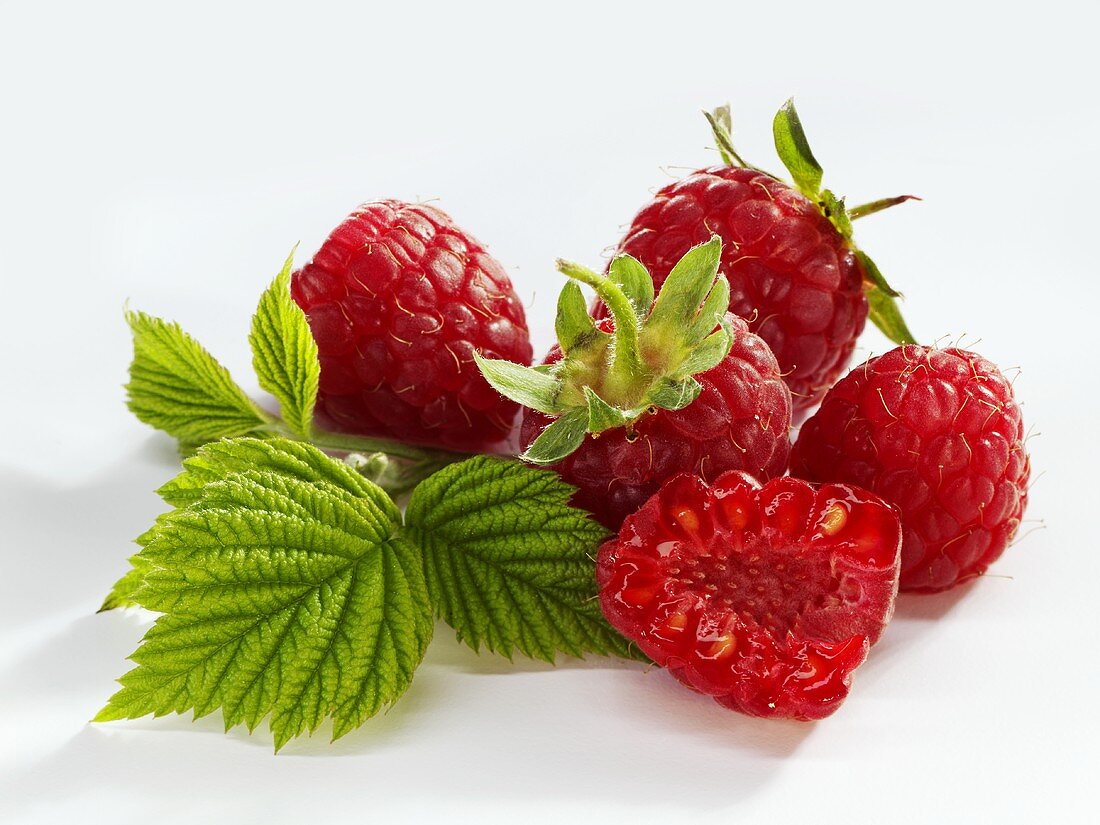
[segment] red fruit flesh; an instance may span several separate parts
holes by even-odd
[[[814,486],[793,478],[775,479],[762,487],[744,473],[730,471],[708,486],[696,476],[680,475],[671,480],[636,513],[626,519],[618,537],[606,542],[599,551],[597,573],[602,609],[611,624],[684,683],[731,708],[751,715],[812,720],[832,714],[848,694],[852,671],[865,660],[869,646],[878,640],[891,616],[897,591],[901,531],[896,511],[877,496],[847,485]]]
[[[384,200],[362,205],[332,232],[315,257],[292,276],[292,296],[306,313],[320,352],[321,372],[317,411],[322,424],[340,431],[467,451],[486,450],[509,436],[519,407],[491,389],[475,366],[473,352],[528,364],[532,354],[523,308],[505,272],[479,242],[456,226],[446,214],[431,206]]]
[[[996,366],[975,353],[955,348],[944,350],[912,345],[897,348],[856,368],[829,392],[817,413],[803,425],[792,456],[792,472],[811,480],[855,483],[879,494],[900,508],[904,533],[900,589],[930,592],[944,590],[979,575],[1000,556],[1016,532],[1026,505],[1030,463],[1024,445],[1022,416],[1011,387]]]
[[[734,335],[733,346],[723,363],[695,377],[704,387],[697,399],[679,411],[658,410],[636,421],[632,437],[624,427],[586,438],[578,449],[553,467],[566,482],[578,488],[573,503],[593,513],[608,529],[617,530],[626,516],[636,510],[669,478],[685,470],[711,479],[730,469],[745,470],[764,480],[783,474],[788,464],[791,401],[774,356],[760,338],[750,333],[743,319],[729,317]],[[528,446],[550,422],[550,418],[528,408],[524,415],[520,436],[521,443]],[[555,346],[544,361],[552,364],[560,359],[560,350]],[[612,329],[609,318],[599,323],[604,330]]]
[[[646,266],[659,288],[679,258],[691,247],[718,233],[724,244],[719,272],[727,278],[731,287],[730,311],[748,320],[751,330],[762,337],[774,352],[793,396],[796,413],[814,405],[845,368],[867,317],[868,307],[863,290],[864,274],[852,248],[813,202],[783,182],[751,169],[721,166],[700,170],[661,189],[635,217],[617,252],[633,255]],[[596,310],[597,318],[607,313],[602,306]]]

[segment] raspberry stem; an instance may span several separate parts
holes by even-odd
[[[470,454],[416,446],[386,439],[314,430],[310,434],[310,438],[304,439],[293,433],[279,421],[265,429],[271,434],[312,444],[323,450],[349,454],[345,460],[351,466],[392,495],[408,492],[420,481],[447,465],[468,459]]]
[[[354,452],[344,457],[344,462],[366,478],[381,487],[393,497],[409,492],[423,480],[449,464],[464,457],[431,459],[416,462],[402,459],[396,459],[381,452],[366,454]]]
[[[431,448],[424,448],[385,439],[351,435],[320,431],[314,431],[310,440],[314,445],[322,449],[363,453],[383,453],[389,456],[415,461],[450,459],[447,463],[468,458],[466,454]]]

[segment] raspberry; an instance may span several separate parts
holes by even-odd
[[[870,259],[857,249],[851,238],[851,218],[872,213],[909,199],[906,195],[865,205],[848,212],[842,200],[820,186],[821,169],[805,144],[804,154],[792,160],[792,149],[777,136],[776,149],[800,185],[797,189],[745,163],[732,151],[728,130],[728,108],[710,117],[720,149],[730,165],[704,168],[662,188],[636,215],[617,250],[639,259],[660,286],[672,267],[690,247],[717,233],[724,245],[720,271],[731,284],[729,311],[748,319],[751,330],[762,337],[773,350],[793,396],[795,413],[805,411],[817,403],[846,367],[869,313],[868,293],[875,293],[871,318],[899,343],[913,339],[892,307],[892,292]],[[806,140],[790,102],[775,119]],[[805,179],[805,163],[816,166],[817,178]],[[606,307],[596,305],[596,317],[606,316]]]
[[[730,311],[749,320],[751,330],[762,337],[773,350],[799,410],[810,407],[844,370],[869,312],[863,289],[864,274],[853,250],[813,203],[786,184],[755,170],[732,167],[714,167],[696,172],[663,188],[635,217],[618,250],[640,259],[660,285],[676,261],[692,246],[716,232],[724,242],[721,270],[731,285]]]
[[[975,353],[955,348],[943,350],[908,344],[858,366],[827,394],[818,412],[803,425],[792,455],[792,472],[813,481],[848,482],[870,489],[898,506],[902,514],[903,534],[901,590],[932,592],[944,590],[983,573],[1000,556],[1017,531],[1026,504],[1030,462],[1024,446],[1022,417],[1011,387],[996,366]]]
[[[773,354],[742,320],[726,313],[730,287],[718,273],[722,242],[716,237],[689,250],[673,269],[655,300],[652,280],[638,261],[625,255],[614,260],[606,277],[574,264],[559,262],[560,269],[572,278],[592,286],[607,303],[613,317],[593,323],[576,282],[567,284],[559,302],[556,326],[560,340],[541,367],[532,369],[478,359],[494,387],[528,407],[520,430],[523,458],[552,467],[577,490],[573,500],[613,531],[670,477],[686,470],[710,479],[730,469],[742,469],[766,479],[785,472],[790,448],[791,398]]]
[[[321,370],[317,410],[321,422],[339,431],[467,451],[486,450],[510,436],[518,407],[492,390],[474,366],[474,351],[529,364],[532,353],[523,308],[500,264],[443,212],[430,206],[383,200],[361,205],[333,231],[312,260],[293,275],[292,296],[306,313],[319,350]]]
[[[594,514],[601,523],[614,530],[658,490],[665,480],[685,470],[711,479],[728,470],[745,470],[763,481],[784,474],[788,465],[791,401],[773,354],[759,337],[751,333],[743,319],[727,316],[734,336],[730,352],[720,364],[696,378],[703,386],[698,398],[687,407],[673,411],[664,410],[642,417],[629,434],[624,428],[585,440],[580,448],[552,466],[566,482],[578,488],[572,502]],[[528,446],[550,422],[542,413],[526,409],[520,432],[520,443]],[[561,360],[560,348],[555,346],[544,361],[548,365]],[[609,318],[599,323],[603,330],[613,329]]]
[[[618,536],[601,546],[596,564],[601,606],[610,623],[683,683],[733,709],[755,716],[816,720],[834,712],[847,695],[852,674],[881,635],[892,614],[897,590],[901,529],[895,509],[874,495],[847,485],[814,485],[787,476],[761,486],[743,472],[728,472],[710,485],[686,473],[670,480],[639,511],[626,519]]]

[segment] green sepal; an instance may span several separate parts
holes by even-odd
[[[703,113],[711,127],[717,148],[724,164],[728,166],[735,166],[735,153],[733,149],[731,137],[731,123],[730,108],[728,104],[716,108],[713,112],[703,111]]]
[[[588,421],[588,411],[586,407],[576,407],[554,419],[526,449],[521,458],[536,464],[552,464],[561,460],[577,449],[583,441],[586,434]]]
[[[778,111],[773,120],[773,134],[777,153],[802,193],[816,201],[820,190],[823,174],[822,168],[814,156],[810,147],[791,97]]]
[[[721,238],[717,236],[690,249],[670,272],[655,300],[652,278],[641,263],[627,255],[615,259],[604,276],[581,265],[560,259],[558,269],[572,280],[592,287],[606,304],[614,322],[613,334],[603,333],[590,344],[583,343],[593,329],[591,319],[580,317],[584,302],[575,284],[567,284],[559,301],[557,325],[563,348],[563,359],[540,369],[477,357],[477,364],[491,385],[503,395],[554,418],[520,457],[536,464],[555,464],[580,446],[586,436],[626,427],[653,409],[679,410],[696,400],[703,387],[693,376],[713,368],[727,356],[733,341],[733,327],[726,321],[730,292],[729,284],[718,272],[722,249]]]
[[[600,337],[611,338],[607,334],[598,330],[588,311],[585,300],[577,283],[568,281],[559,295],[555,325],[555,330],[563,355],[567,355],[575,349],[583,348]]]
[[[625,425],[628,421],[628,414],[624,411],[610,405],[601,399],[591,387],[585,386],[583,390],[587,404],[588,419],[587,428],[588,433],[596,434]]]
[[[555,263],[558,270],[572,280],[585,284],[593,288],[606,305],[614,320],[615,330],[615,348],[607,371],[626,378],[642,371],[638,343],[640,323],[634,304],[621,287],[613,280],[577,263],[560,259]]]
[[[681,364],[678,370],[679,374],[690,376],[705,372],[713,368],[723,361],[730,351],[733,341],[732,327],[723,317],[719,322],[719,328],[713,332],[691,351]]]
[[[856,254],[863,268],[865,276],[864,289],[869,304],[868,319],[892,341],[898,344],[916,343],[915,338],[907,326],[901,314],[896,299],[903,296],[891,287],[873,260],[861,250],[856,250]]]
[[[824,215],[844,238],[851,239],[853,232],[851,220],[843,197],[838,197],[830,189],[823,189],[819,194],[819,207]]]
[[[710,113],[703,112],[708,116],[708,119],[713,121],[718,128],[728,135],[732,133],[732,121],[730,104],[727,103],[717,107]]]
[[[703,303],[694,322],[691,324],[690,331],[686,337],[688,342],[692,345],[702,341],[714,331],[716,327],[722,325],[729,307],[730,289],[727,279],[723,276],[719,276],[714,282],[712,289]]]
[[[690,249],[672,269],[657,297],[647,323],[649,329],[668,327],[682,330],[694,321],[701,305],[714,285],[720,260],[722,245],[719,236],[714,236],[709,240]]]
[[[877,266],[869,256],[864,252],[860,250],[856,250],[856,254],[864,270],[867,282],[892,298],[901,297],[901,293],[891,287]]]
[[[647,397],[648,401],[654,406],[664,409],[673,411],[685,408],[697,399],[702,390],[702,386],[694,377],[688,377],[679,381],[665,379],[655,386]]]
[[[652,279],[643,265],[631,255],[620,255],[613,260],[609,268],[608,277],[621,288],[634,308],[635,314],[640,322],[650,313],[654,299],[654,288]]]
[[[881,199],[852,207],[848,210],[848,214],[851,220],[856,220],[892,207],[911,200],[921,200],[920,197],[912,195],[904,195]]]
[[[529,408],[551,415],[560,411],[556,403],[561,390],[561,382],[545,372],[501,359],[487,359],[475,352],[474,356],[477,366],[488,383],[501,394]]]
[[[890,339],[899,343],[913,342],[914,338],[904,321],[896,300],[901,295],[891,287],[873,261],[852,243],[853,221],[910,200],[919,200],[916,196],[904,195],[876,200],[849,208],[844,199],[828,189],[822,189],[823,169],[813,153],[792,98],[782,106],[773,119],[773,134],[776,151],[800,192],[813,201],[856,253],[865,271],[864,289],[869,303],[869,319]],[[733,147],[730,110],[726,105],[705,114],[722,158],[727,165],[737,165],[755,169],[738,156]],[[685,372],[707,362],[706,348],[717,346],[711,341],[684,360]],[[708,312],[705,306],[696,322],[699,326],[707,323]],[[698,335],[698,327],[693,331]]]
[[[732,140],[732,122],[729,103],[716,108],[711,112],[703,112],[711,128],[718,151],[725,165],[753,168],[741,158],[734,147]]]
[[[877,328],[892,341],[897,344],[911,344],[916,343],[916,339],[908,328],[897,305],[896,299],[879,288],[865,284],[865,291],[868,301],[869,308],[868,317]]]

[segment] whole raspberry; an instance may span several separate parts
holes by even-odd
[[[518,406],[491,390],[474,365],[475,350],[529,364],[532,354],[523,307],[501,265],[442,211],[427,205],[384,200],[361,205],[333,231],[312,260],[293,275],[292,296],[306,313],[319,350],[321,369],[317,411],[323,424],[340,431],[466,451],[481,451],[507,438],[513,429]]]
[[[1000,556],[1016,532],[1026,505],[1030,462],[1024,446],[1022,417],[1011,386],[994,364],[974,353],[954,348],[944,350],[912,345],[899,347],[856,368],[827,394],[819,410],[803,425],[792,455],[792,472],[813,481],[846,482],[866,487],[898,506],[902,514],[903,534],[901,590],[941,591],[982,573]]]
[[[891,198],[846,211],[843,201],[820,187],[822,172],[810,151],[791,102],[775,117],[776,147],[796,181],[798,189],[742,162],[730,144],[727,107],[709,117],[727,165],[702,169],[664,187],[635,217],[617,250],[641,260],[659,286],[677,261],[692,246],[717,233],[725,244],[720,269],[731,285],[730,311],[749,320],[750,329],[762,337],[775,353],[793,397],[796,412],[812,407],[845,369],[871,308],[871,318],[897,342],[913,341],[892,301],[893,293],[871,260],[852,243],[851,218],[878,211],[908,198]],[[597,306],[597,317],[606,313],[606,307]]]
[[[709,487],[698,477],[683,475],[673,478],[635,514],[626,519],[619,534],[600,548],[596,564],[601,606],[610,623],[679,680],[731,708],[754,716],[817,719],[833,713],[848,694],[852,671],[865,660],[869,646],[879,639],[893,612],[897,590],[901,529],[895,509],[874,495],[847,485],[814,486],[786,476],[761,486],[743,472],[723,474]]]
[[[734,337],[730,352],[718,366],[695,377],[703,386],[698,398],[685,408],[641,417],[629,435],[625,430],[602,434],[598,439],[587,439],[580,448],[552,466],[565,481],[577,488],[573,503],[591,512],[610,529],[617,529],[627,515],[634,512],[670,477],[686,470],[710,479],[727,470],[743,469],[764,480],[784,474],[789,458],[790,393],[785,388],[774,356],[759,337],[751,333],[742,319],[726,315]],[[520,432],[520,443],[527,446],[546,428],[551,419],[537,411],[526,409]],[[561,360],[560,348],[555,346],[543,362],[550,365]],[[607,319],[599,323],[602,330],[614,329]]]
[[[721,246],[717,238],[688,252],[669,277],[654,304],[651,281],[636,260],[622,256],[612,264],[609,279],[570,264],[562,271],[591,285],[608,301],[614,317],[593,326],[576,285],[568,284],[559,307],[559,345],[552,350],[539,377],[545,389],[543,398],[517,393],[508,376],[487,370],[492,384],[528,406],[520,432],[526,458],[553,467],[564,480],[578,488],[573,500],[613,531],[670,477],[686,470],[710,479],[730,469],[743,469],[764,480],[784,473],[788,462],[791,401],[773,354],[742,320],[724,313],[728,288],[723,278],[715,279]]]

